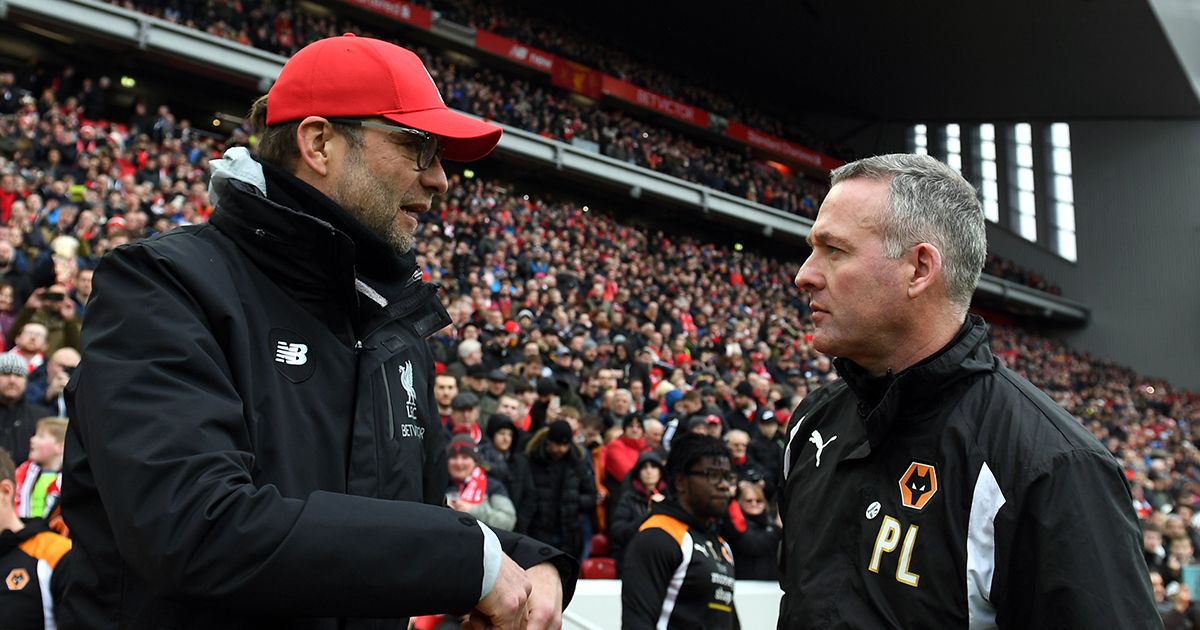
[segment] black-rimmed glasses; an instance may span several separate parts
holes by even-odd
[[[332,123],[376,129],[396,133],[401,133],[413,136],[420,140],[415,161],[417,170],[422,171],[429,169],[440,156],[443,149],[440,138],[433,134],[407,127],[351,118],[326,118]]]
[[[685,474],[689,476],[701,476],[706,477],[709,482],[715,485],[719,485],[722,481],[730,485],[736,485],[738,478],[736,472],[727,469],[715,468],[708,468],[702,471],[689,471]]]

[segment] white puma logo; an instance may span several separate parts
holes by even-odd
[[[809,441],[817,446],[816,460],[816,467],[820,466],[822,452],[824,448],[837,439],[836,435],[830,437],[828,441],[824,441],[819,431],[814,430],[811,435]]]

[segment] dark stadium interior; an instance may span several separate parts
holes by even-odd
[[[1150,2],[1050,1],[1031,0],[949,7],[946,3],[897,3],[868,0],[817,0],[741,3],[740,10],[685,8],[675,3],[646,3],[627,0],[601,4],[525,0],[517,4],[546,16],[557,14],[633,48],[683,74],[720,82],[731,91],[752,94],[786,111],[839,115],[856,114],[864,120],[986,120],[1058,118],[1083,119],[1194,117],[1200,114],[1200,102]],[[780,77],[809,77],[812,81],[779,82]]]

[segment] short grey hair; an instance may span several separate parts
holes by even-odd
[[[885,255],[893,259],[901,257],[907,250],[920,243],[930,243],[941,253],[948,298],[965,313],[975,289],[986,257],[987,241],[984,217],[976,189],[958,173],[943,163],[926,155],[904,154],[891,154],[865,158],[839,167],[831,172],[831,186],[850,179],[865,179],[887,181],[889,185],[889,196],[880,226]]]
[[[459,344],[458,351],[458,356],[460,360],[466,358],[476,352],[482,352],[482,345],[477,339],[466,339]]]

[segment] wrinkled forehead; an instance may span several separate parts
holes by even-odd
[[[832,188],[820,208],[810,236],[810,242],[819,238],[842,236],[847,232],[861,231],[871,233],[877,233],[889,198],[889,182],[885,180],[855,178],[840,182]]]

